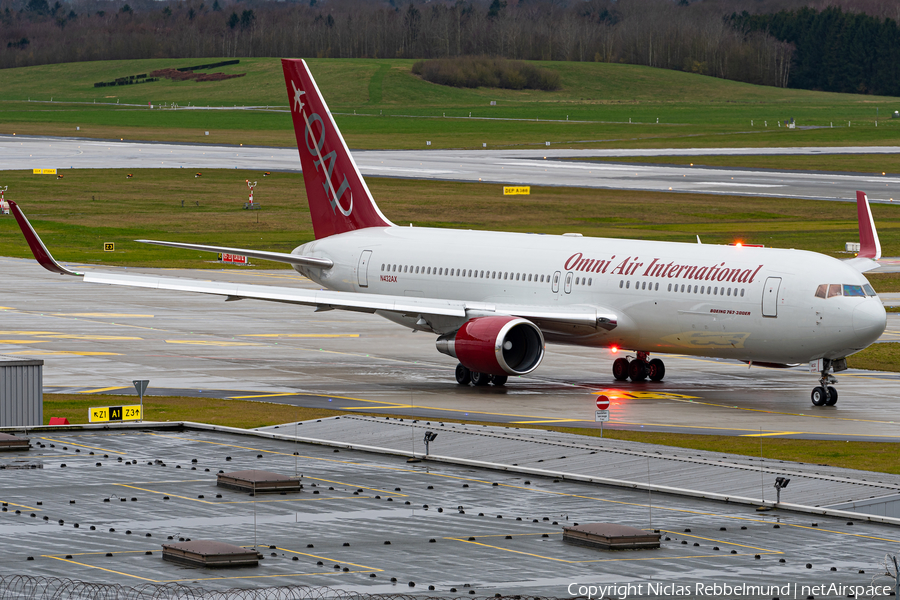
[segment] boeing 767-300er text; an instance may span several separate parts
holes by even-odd
[[[505,385],[508,376],[534,372],[544,357],[545,342],[631,350],[635,356],[613,361],[615,380],[662,380],[665,364],[649,353],[673,353],[732,359],[770,367],[810,363],[822,377],[812,393],[813,405],[833,405],[837,399],[832,372],[846,369],[846,357],[874,343],[885,330],[887,313],[862,273],[877,267],[881,252],[866,196],[857,191],[861,249],[857,258],[844,261],[813,252],[767,248],[679,243],[395,226],[381,213],[357,167],[304,60],[282,60],[315,237],[289,254],[195,244],[138,240],[169,247],[236,254],[286,263],[326,289],[311,290],[99,272],[75,273],[55,261],[14,202],[9,203],[38,262],[50,271],[82,277],[87,282],[214,294],[233,300],[249,298],[376,314],[408,328],[437,334],[437,350],[458,359],[455,378],[460,385]]]

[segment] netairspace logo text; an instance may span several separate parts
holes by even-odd
[[[575,583],[569,584],[567,591],[569,595],[593,599],[603,599],[626,600],[630,598],[685,596],[719,598],[726,597],[757,597],[761,596],[786,598],[806,598],[807,596],[852,598],[890,596],[893,586],[826,584],[814,585],[791,583],[780,586],[774,585],[727,584],[723,583],[708,584],[699,582],[692,585],[658,582],[647,583],[609,584],[594,585]]]

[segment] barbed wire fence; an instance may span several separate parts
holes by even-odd
[[[284,586],[217,590],[174,583],[158,584],[142,584],[134,587],[117,584],[95,583],[72,579],[15,575],[0,577],[0,600],[441,600],[445,598],[456,598],[462,596],[457,594],[445,596],[402,594],[369,594],[326,587],[296,586]],[[512,596],[494,595],[491,599],[502,598],[506,600],[553,600],[550,598],[518,595]],[[476,600],[486,600],[473,596],[465,595]]]

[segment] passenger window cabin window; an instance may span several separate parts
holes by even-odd
[[[540,278],[540,282],[543,283],[544,281],[544,275],[541,275]]]
[[[654,291],[658,291],[659,287],[659,283],[657,282],[654,287]]]
[[[588,281],[588,286],[592,286],[592,278],[589,278]]]
[[[620,286],[619,284],[620,289],[624,287],[624,281],[622,280],[620,280]]]
[[[385,270],[385,265],[383,262],[381,266],[381,271],[384,272]]]
[[[727,288],[727,296],[731,297],[731,288]]]
[[[836,296],[842,296],[842,286],[839,284],[830,284],[827,297],[830,298]]]
[[[666,291],[671,292],[672,290],[672,285],[670,282],[668,285],[668,290]]]
[[[626,281],[626,289],[629,289],[630,287],[630,281]]]
[[[742,298],[744,295],[744,291],[746,291],[742,288],[740,294]]]
[[[431,275],[431,267],[428,267],[427,270],[427,274]]]

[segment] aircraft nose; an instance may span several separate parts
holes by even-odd
[[[886,312],[882,303],[877,299],[874,298],[862,303],[856,307],[853,313],[852,318],[853,327],[855,332],[860,335],[873,336],[875,340],[882,334],[886,327]]]

